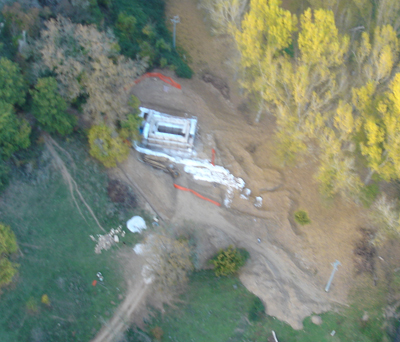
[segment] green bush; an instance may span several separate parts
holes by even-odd
[[[294,213],[294,217],[295,221],[301,225],[305,225],[311,223],[311,221],[309,217],[308,216],[307,212],[303,210],[299,210]]]
[[[216,276],[226,276],[234,274],[244,265],[249,256],[249,254],[246,250],[242,249],[237,249],[230,245],[226,250],[221,249],[217,255],[217,256],[210,260],[213,265],[214,265],[214,269]]]
[[[265,312],[265,307],[263,303],[260,299],[259,297],[255,297],[252,305],[249,311],[249,320],[254,322],[255,321],[256,321],[263,317]]]

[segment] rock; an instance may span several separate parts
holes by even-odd
[[[317,325],[321,325],[322,324],[322,320],[320,316],[314,315],[311,318],[312,323],[313,323]]]
[[[369,316],[367,312],[365,310],[362,318],[362,322],[363,320],[365,322],[369,320]]]
[[[119,242],[119,238],[118,235],[114,235],[114,240],[117,244]]]

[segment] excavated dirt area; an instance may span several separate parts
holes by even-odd
[[[234,65],[237,53],[228,37],[211,37],[206,23],[194,0],[169,0],[167,8],[168,18],[178,14],[182,21],[177,26],[177,42],[190,53],[195,74],[192,80],[177,79],[169,70],[161,70],[165,75],[173,77],[182,87],[181,91],[155,79],[146,79],[132,89],[143,105],[170,114],[196,116],[200,125],[196,145],[198,158],[211,160],[211,148],[216,149],[216,164],[225,167],[236,177],[241,177],[252,192],[248,200],[240,198],[239,192],[235,192],[230,208],[216,206],[192,195],[174,188],[172,177],[139,161],[137,151],[132,151],[128,160],[109,173],[113,176],[133,185],[147,204],[162,220],[180,225],[186,221],[203,231],[206,237],[202,255],[204,260],[219,248],[234,244],[247,249],[251,255],[251,259],[240,274],[240,278],[246,287],[262,299],[266,305],[267,313],[287,322],[297,329],[301,329],[303,319],[311,314],[329,310],[337,303],[346,304],[349,290],[357,280],[355,276],[353,248],[361,236],[359,228],[365,226],[367,219],[364,209],[338,198],[330,202],[322,200],[313,176],[317,162],[310,157],[296,166],[282,168],[275,158],[274,149],[274,121],[272,117],[264,117],[258,125],[253,124],[255,113],[245,109],[246,99],[240,93]],[[177,184],[193,189],[205,196],[222,203],[227,190],[223,186],[193,180],[192,176],[186,174],[180,165],[181,177],[176,180]],[[293,212],[298,209],[306,210],[312,222],[305,226],[297,226],[293,219]],[[325,293],[324,288],[332,270],[331,264],[337,259],[341,262],[329,293]],[[258,208],[254,206],[256,195],[263,198],[262,206]]]

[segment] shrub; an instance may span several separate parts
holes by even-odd
[[[3,255],[8,256],[8,255],[16,252],[17,250],[17,244],[15,235],[9,226],[0,223],[0,257]]]
[[[44,304],[49,307],[51,306],[51,302],[47,294],[43,294],[45,295],[42,295],[41,300],[42,304]]]
[[[164,332],[161,327],[157,326],[152,329],[151,328],[151,333],[155,339],[161,341],[162,339],[163,334],[164,336]]]
[[[125,144],[120,136],[110,128],[104,125],[93,125],[89,131],[89,141],[90,149],[89,153],[101,162],[107,167],[115,167],[117,162],[120,162],[126,159],[129,153],[129,146]]]
[[[294,213],[294,217],[295,221],[301,225],[305,225],[311,223],[311,221],[309,217],[308,216],[307,212],[302,210],[299,210]]]
[[[16,275],[19,265],[15,263],[9,261],[6,257],[2,257],[1,259],[0,257],[0,288],[1,288],[9,284],[12,280],[15,275]]]
[[[38,313],[39,311],[39,307],[35,298],[31,297],[30,297],[26,303],[26,309],[28,312],[28,313],[33,315]]]
[[[255,297],[251,307],[249,311],[249,320],[254,322],[255,321],[259,320],[264,314],[265,312],[265,307],[263,303],[260,299],[259,297]]]
[[[217,256],[210,260],[213,265],[214,265],[214,269],[216,276],[227,276],[236,273],[245,263],[249,256],[249,254],[246,250],[242,249],[237,249],[230,245],[226,250],[221,249],[217,255]]]

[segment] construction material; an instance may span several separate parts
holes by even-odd
[[[180,175],[179,171],[176,169],[175,165],[169,162],[166,158],[149,155],[143,154],[141,154],[141,159],[146,163],[150,165],[155,168],[163,170],[165,172],[169,173],[174,179],[179,177]]]
[[[336,270],[337,272],[337,267],[342,264],[337,260],[332,264],[333,268],[331,275],[326,286],[325,291],[328,292],[331,284],[333,280]]]
[[[187,191],[192,193],[198,197],[204,200],[209,201],[209,202],[214,204],[218,206],[221,206],[221,204],[213,200],[201,195],[195,191],[191,189],[180,186],[174,183],[174,187],[180,190]]]

